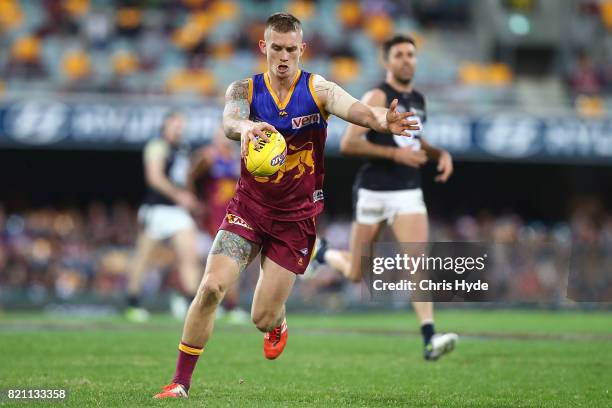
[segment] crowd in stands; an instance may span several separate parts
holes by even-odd
[[[263,33],[263,24],[271,8],[285,9],[302,19],[309,45],[305,57],[306,64],[340,82],[349,83],[356,80],[361,71],[376,69],[377,59],[372,51],[397,28],[410,28],[414,11],[391,0],[375,1],[346,1],[319,2],[308,0],[274,1],[190,0],[159,2],[148,2],[119,1],[111,8],[107,2],[91,0],[71,0],[32,2],[5,0],[2,4],[0,24],[5,45],[10,51],[1,62],[8,87],[19,86],[20,80],[28,81],[28,87],[47,87],[69,91],[151,93],[190,93],[200,96],[218,96],[231,79],[260,70],[264,62],[257,43]]]
[[[418,86],[427,93],[430,88],[438,95],[448,95],[447,87],[486,88],[498,91],[512,89],[517,79],[510,64],[473,59],[469,0],[402,1],[390,0],[140,0],[44,0],[38,1],[0,0],[0,91],[27,95],[27,91],[170,95],[219,98],[230,81],[264,70],[264,57],[256,50],[269,10],[287,10],[303,20],[306,43],[305,67],[340,83],[357,96],[382,78],[376,48],[395,31],[414,34],[419,50]],[[122,202],[109,206],[94,202],[87,210],[43,208],[8,214],[0,207],[0,307],[4,295],[20,292],[36,303],[52,297],[69,299],[87,291],[110,297],[122,292],[137,229],[136,209]],[[612,216],[603,211],[576,211],[569,221],[552,226],[523,220],[516,216],[466,215],[455,220],[432,220],[432,240],[487,241],[532,244],[545,241],[562,249],[580,242],[612,248]],[[579,113],[598,118],[607,113],[604,99],[612,94],[612,0],[576,0],[576,20],[585,20],[591,27],[597,50],[586,48],[572,50],[572,63],[556,69]],[[173,258],[172,252],[161,247],[153,267],[157,272],[147,282],[149,294],[172,287]],[[560,279],[548,267],[528,269],[522,290],[532,291],[540,285],[555,287]],[[327,222],[327,235],[336,247],[347,247],[349,222]],[[537,0],[506,0],[517,11]],[[458,103],[464,105],[466,93],[459,92]],[[484,94],[476,94],[485,103],[490,102]],[[439,27],[457,30],[448,32]]]
[[[445,35],[436,28],[458,27],[469,33],[470,9],[468,0],[409,1],[379,0],[244,0],[117,1],[85,0],[53,0],[35,1],[1,0],[0,5],[0,43],[4,52],[0,53],[1,90],[16,91],[31,90],[152,94],[171,94],[219,97],[230,81],[262,70],[264,60],[257,47],[257,40],[262,37],[263,23],[270,10],[288,10],[304,22],[305,40],[308,44],[304,61],[307,68],[339,82],[358,95],[379,79],[381,70],[376,49],[381,42],[397,31],[413,33],[420,48],[419,85],[423,87],[471,86],[497,88],[509,88],[515,79],[511,66],[497,61],[478,61],[465,54],[473,47],[469,35]],[[592,56],[584,50],[576,53],[575,64],[565,73],[569,90],[578,96],[585,96],[580,103],[597,104],[596,96],[612,90],[612,63],[607,55]],[[609,33],[612,29],[612,1],[581,0],[577,5],[577,14],[589,17]],[[520,5],[526,1],[508,1]]]
[[[0,307],[10,299],[21,298],[34,305],[57,300],[70,300],[84,294],[93,295],[103,299],[121,299],[125,291],[127,271],[138,227],[136,209],[120,201],[110,206],[93,202],[86,210],[42,208],[7,214],[0,206]],[[475,216],[469,215],[446,221],[433,219],[431,229],[432,241],[449,241],[494,242],[522,253],[509,253],[497,258],[504,267],[495,271],[495,282],[507,292],[502,295],[507,299],[546,303],[564,300],[570,250],[580,245],[597,250],[599,254],[608,254],[608,258],[597,261],[593,273],[602,273],[601,266],[612,261],[609,256],[612,252],[612,215],[589,207],[585,207],[575,212],[568,222],[546,225],[540,222],[527,222],[515,215],[494,216],[485,214]],[[151,297],[172,289],[176,283],[173,251],[161,246],[157,252],[145,285],[145,293]],[[337,273],[326,270],[316,280],[298,282],[296,296],[306,299],[313,296],[333,292],[336,298],[346,302],[355,292],[354,286],[343,281]],[[321,231],[333,247],[348,248],[350,221],[323,218]],[[241,289],[248,300],[256,282],[257,268],[253,268]],[[608,290],[612,290],[612,280],[608,277]],[[346,290],[347,298],[337,298]]]

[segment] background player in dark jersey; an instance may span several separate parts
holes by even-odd
[[[243,163],[236,193],[228,208],[226,217],[217,234],[207,261],[205,275],[185,321],[174,378],[155,398],[186,397],[197,361],[212,332],[217,306],[248,264],[261,252],[261,269],[253,300],[251,315],[255,326],[264,333],[264,356],[269,359],[276,359],[284,349],[287,339],[285,304],[298,274],[302,274],[308,264],[316,237],[314,217],[323,209],[323,152],[329,113],[352,123],[379,131],[400,134],[407,130],[419,130],[415,121],[408,120],[409,113],[400,113],[395,109],[397,101],[392,102],[389,109],[368,106],[358,101],[337,85],[317,75],[301,71],[299,65],[304,49],[301,24],[293,15],[278,13],[268,17],[264,37],[258,45],[267,60],[268,72],[235,82],[227,89],[223,123],[227,137],[241,142],[242,152],[246,157],[249,143],[268,139],[264,131],[281,131],[287,143],[287,157],[283,166],[272,178],[253,177]]]
[[[215,133],[210,144],[200,149],[193,155],[192,164],[189,176],[189,185],[197,195],[201,205],[198,223],[200,231],[198,245],[198,254],[206,257],[211,247],[212,241],[225,216],[228,204],[235,194],[236,186],[240,173],[240,155],[235,142],[225,137],[223,129],[219,128]],[[230,323],[244,323],[249,321],[248,313],[238,307],[239,296],[239,282],[226,292],[221,309],[217,313],[217,318],[221,317],[221,310]]]
[[[139,219],[143,227],[138,237],[136,252],[129,271],[128,282],[128,308],[125,316],[131,320],[138,321],[147,320],[148,312],[140,306],[140,293],[142,280],[151,260],[151,256],[159,242],[171,238],[177,257],[181,286],[189,303],[197,291],[200,272],[196,248],[197,232],[195,223],[190,213],[198,210],[197,198],[186,187],[190,162],[189,151],[181,142],[185,119],[181,112],[172,112],[166,116],[163,122],[161,136],[148,142],[144,149],[144,163],[147,192],[144,202],[139,211]],[[173,307],[175,311],[181,307]]]
[[[360,262],[364,245],[371,245],[378,237],[385,222],[390,226],[399,243],[422,243],[428,241],[428,227],[427,210],[423,199],[419,168],[429,160],[437,161],[437,168],[440,173],[435,177],[437,182],[446,182],[453,172],[452,157],[447,151],[434,147],[423,138],[420,130],[411,132],[410,137],[384,134],[351,124],[342,139],[341,150],[344,154],[367,157],[368,161],[361,167],[354,184],[354,219],[351,234],[349,251],[326,248],[324,241],[315,256],[319,263],[327,263],[353,282],[359,282],[362,277]],[[426,108],[424,96],[413,88],[412,81],[416,66],[416,49],[414,40],[408,36],[398,35],[383,43],[383,55],[386,72],[385,82],[365,94],[362,101],[368,105],[386,107],[394,99],[399,100],[398,111],[413,111],[423,124],[426,120]],[[412,302],[420,323],[425,345],[424,357],[433,360],[453,349],[457,338],[455,334],[434,335],[433,304],[429,302]]]

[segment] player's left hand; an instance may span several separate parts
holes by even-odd
[[[438,159],[437,171],[441,173],[435,177],[435,181],[438,182],[445,183],[453,173],[453,163],[452,158],[449,152],[443,149]]]
[[[409,136],[409,131],[416,131],[420,130],[419,122],[415,120],[408,120],[409,117],[415,116],[415,113],[411,112],[405,112],[401,113],[397,111],[398,100],[394,99],[389,106],[389,108],[386,115],[387,127],[390,133],[397,135],[402,135]]]

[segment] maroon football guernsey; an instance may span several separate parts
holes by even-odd
[[[266,177],[256,177],[249,173],[243,160],[241,167],[241,172],[234,200],[258,215],[282,221],[294,221],[308,219],[320,213],[323,209],[324,149],[327,133],[327,117],[315,93],[312,81],[314,76],[308,72],[298,71],[295,79],[284,101],[280,101],[272,89],[267,73],[253,76],[249,81],[250,120],[261,121],[272,124],[284,137],[287,144],[287,154],[285,163],[275,175]]]

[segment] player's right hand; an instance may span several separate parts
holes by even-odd
[[[178,192],[175,198],[176,203],[190,212],[195,213],[199,212],[199,204],[197,199],[195,195],[188,191],[184,190]]]
[[[414,150],[411,146],[406,147],[396,148],[393,155],[393,159],[396,163],[412,167],[418,168],[427,162],[427,156],[424,150]]]
[[[410,132],[419,131],[421,130],[420,121],[409,119],[416,116],[414,112],[400,112],[397,110],[398,104],[398,99],[394,99],[389,106],[386,116],[387,128],[390,133],[402,136],[409,136]]]
[[[243,158],[248,155],[248,150],[249,142],[252,142],[256,147],[257,145],[258,139],[262,139],[266,142],[269,142],[269,138],[265,133],[265,131],[278,132],[273,126],[265,122],[255,122],[245,130],[241,135],[241,157]]]

